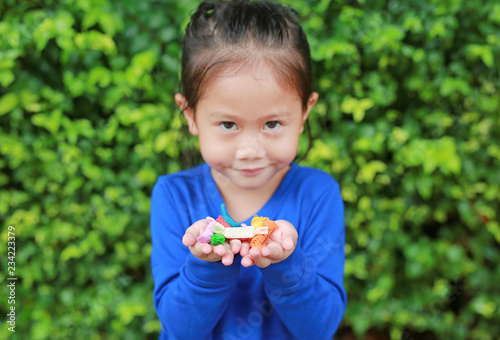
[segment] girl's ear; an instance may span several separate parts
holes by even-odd
[[[194,110],[191,107],[190,108],[186,99],[182,94],[178,93],[174,96],[175,101],[179,107],[186,118],[186,119],[188,123],[189,131],[192,135],[196,136],[198,135],[198,131],[195,118]]]
[[[304,124],[310,112],[317,102],[319,97],[319,94],[316,92],[312,92],[308,99],[307,106],[307,107],[303,114],[302,118],[302,122],[300,130],[300,133],[302,133],[304,128]]]

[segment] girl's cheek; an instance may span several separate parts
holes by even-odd
[[[204,145],[200,144],[200,148],[208,155],[212,158],[217,158],[226,157],[233,152],[234,147],[235,143],[232,142],[231,139],[226,136],[213,135],[211,136],[206,136],[206,137],[203,143]],[[202,141],[199,142],[202,143]]]
[[[275,140],[268,144],[267,150],[278,158],[286,159],[290,158],[293,160],[297,154],[298,148],[298,140],[283,139]]]

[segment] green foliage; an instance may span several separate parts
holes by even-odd
[[[499,294],[500,228],[499,220],[500,102],[500,6],[494,1],[328,1],[316,0],[307,2],[287,1],[301,13],[312,51],[319,102],[310,120],[315,142],[304,164],[325,169],[340,182],[345,203],[347,232],[345,282],[349,300],[341,331],[351,328],[358,336],[373,328],[384,330],[394,339],[411,339],[426,331],[444,339],[494,339],[500,332]],[[6,254],[8,224],[16,227],[17,320],[16,335],[32,339],[119,339],[156,338],[160,328],[152,304],[149,227],[150,191],[157,177],[195,163],[193,141],[182,134],[182,121],[173,101],[180,69],[180,41],[189,15],[199,1],[126,2],[61,0],[19,3],[11,0],[0,3],[0,203],[2,254]],[[5,326],[0,329],[0,338],[11,337]],[[6,303],[0,303],[0,313],[7,313]],[[0,281],[8,274],[2,269]]]
[[[300,9],[309,18],[305,26],[311,42],[320,97],[316,118],[312,122],[316,139],[306,164],[327,170],[339,180],[346,205],[347,234],[345,280],[349,301],[343,324],[361,335],[371,328],[384,329],[392,339],[418,338],[421,332],[430,332],[440,339],[495,339],[500,332],[500,296],[495,284],[500,278],[497,268],[500,252],[499,205],[500,117],[499,112],[500,6],[493,1],[428,1],[424,2],[380,1],[360,1],[357,6],[348,1],[326,1]]]

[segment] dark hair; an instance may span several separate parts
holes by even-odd
[[[198,7],[186,28],[182,52],[181,90],[190,108],[195,108],[207,85],[217,76],[234,73],[263,61],[270,65],[279,84],[288,89],[296,91],[301,100],[303,109],[306,109],[308,99],[312,91],[312,84],[310,51],[306,36],[296,19],[297,13],[293,9],[266,1],[252,2],[243,0],[227,1],[204,1]]]

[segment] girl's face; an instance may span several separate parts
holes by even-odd
[[[303,125],[311,109],[317,101],[318,93],[313,93],[309,99],[307,109],[303,112],[301,101],[296,93],[282,88],[275,80],[269,67],[256,67],[246,71],[242,71],[233,76],[223,76],[213,81],[198,102],[196,112],[189,108],[184,111],[191,133],[198,136],[202,157],[216,175],[222,175],[232,184],[241,189],[250,190],[261,188],[273,178],[284,175],[297,154],[299,137],[303,130]],[[185,107],[185,98],[178,93],[175,99],[181,108]]]

